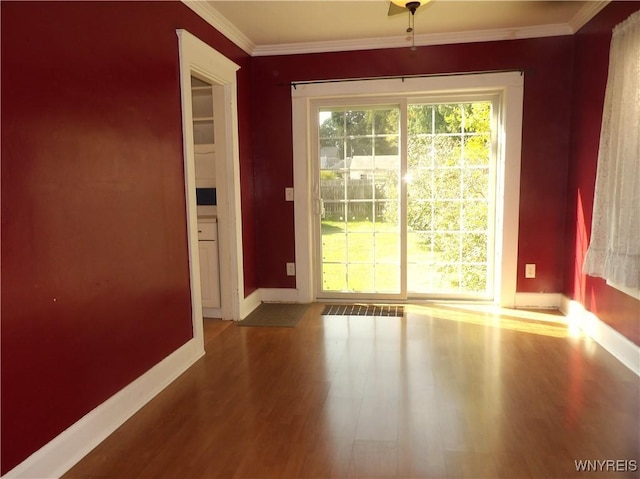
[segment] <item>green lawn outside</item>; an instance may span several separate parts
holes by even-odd
[[[399,227],[391,223],[364,221],[351,221],[347,223],[336,221],[322,221],[323,291],[383,293],[398,293],[400,289],[400,238]],[[465,278],[473,277],[474,285],[486,272],[486,266],[481,267],[452,264],[432,266],[436,263],[442,263],[442,258],[427,245],[417,232],[409,232],[407,249],[408,261],[408,287],[411,292],[428,293],[469,293],[475,290],[464,290]]]
[[[399,227],[390,223],[363,221],[348,222],[322,221],[322,249],[323,261],[349,263],[354,262],[373,263],[375,254],[375,264],[351,264],[347,275],[344,265],[325,265],[323,278],[325,291],[353,291],[398,293],[400,288],[399,266],[400,262],[400,238]],[[409,233],[408,254],[412,261],[418,263],[431,263],[433,258],[429,247],[424,244],[416,233]],[[346,243],[348,242],[348,258]],[[425,285],[430,286],[429,280]]]

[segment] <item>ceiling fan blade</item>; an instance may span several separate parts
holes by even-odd
[[[408,11],[406,8],[398,6],[392,2],[389,2],[389,5],[388,16],[392,16],[405,13]]]

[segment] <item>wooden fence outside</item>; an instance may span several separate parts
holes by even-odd
[[[380,200],[385,200],[384,190],[380,187],[376,188],[373,179],[368,178],[358,179],[341,178],[329,180],[322,179],[320,189],[321,197],[323,201],[323,219],[334,221],[340,221],[346,218],[352,221],[363,221],[373,219],[375,213],[376,220],[380,221],[384,219],[384,210],[386,203]]]

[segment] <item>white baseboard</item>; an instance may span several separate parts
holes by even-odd
[[[515,298],[515,308],[549,309],[555,309],[560,308],[562,299],[562,293],[516,293]]]
[[[240,304],[240,318],[241,320],[245,318],[254,310],[260,305],[261,301],[261,297],[260,290],[256,290],[244,299]]]
[[[266,302],[283,302],[296,303],[300,302],[299,299],[299,293],[297,289],[275,288],[270,289],[268,288],[261,288],[260,293],[261,301]]]
[[[562,295],[559,293],[516,293],[515,298],[515,308],[524,308],[547,309],[560,308]],[[296,303],[300,302],[299,293],[297,289],[274,288],[263,288],[259,290],[260,294],[260,300],[263,302],[289,302]]]
[[[187,369],[204,354],[202,342],[195,339],[191,340],[157,364],[144,374],[94,409],[3,476],[3,479],[59,478],[88,453]]]
[[[202,312],[203,319],[204,318],[222,318],[222,313],[220,308],[209,308],[203,307]]]
[[[567,317],[569,323],[578,327],[587,335],[599,344],[623,364],[637,375],[640,376],[640,347],[628,339],[623,335],[602,321],[593,313],[585,309],[583,305],[563,295],[560,309]]]

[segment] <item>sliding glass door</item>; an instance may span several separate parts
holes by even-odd
[[[495,208],[495,158],[494,109],[492,101],[483,99],[434,101],[405,98],[394,105],[325,106],[318,109],[318,166],[316,170],[319,197],[317,246],[320,268],[319,297],[421,298],[426,297],[491,299],[493,295]]]

